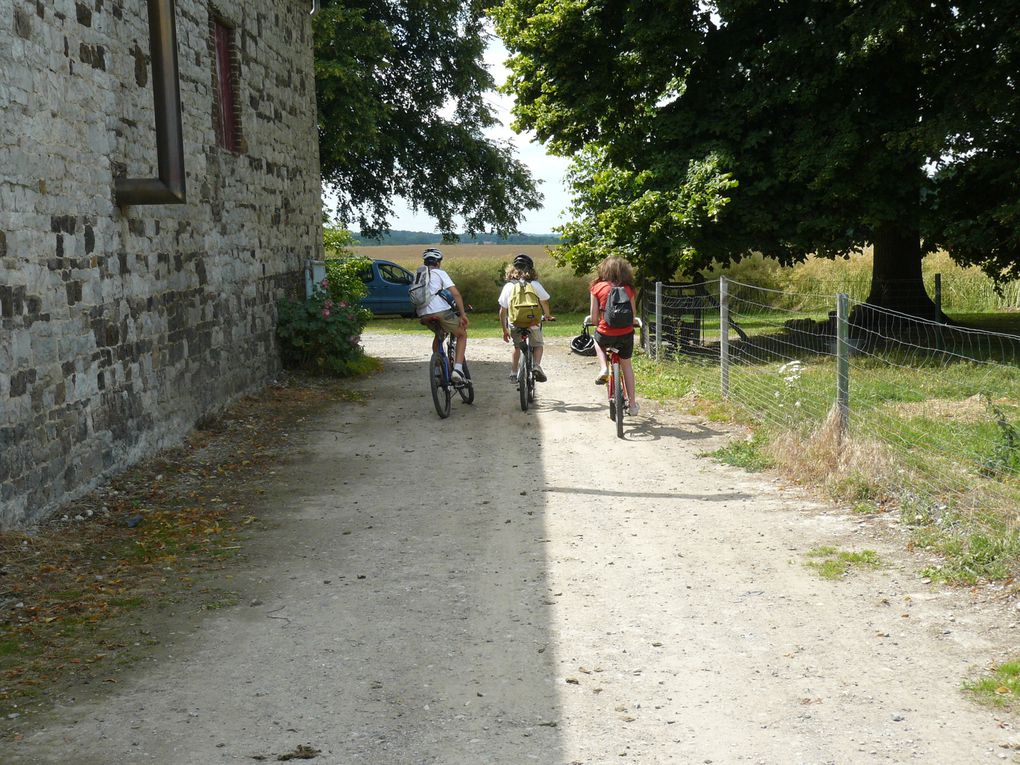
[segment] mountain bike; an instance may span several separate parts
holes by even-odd
[[[430,328],[434,334],[431,357],[429,364],[429,378],[430,390],[437,414],[444,419],[449,416],[454,392],[458,394],[465,403],[472,404],[475,396],[466,360],[463,366],[464,382],[455,382],[452,377],[456,354],[457,337],[446,332],[438,321],[434,320],[420,322]]]
[[[520,357],[517,372],[517,382],[520,399],[521,410],[527,412],[530,403],[534,401],[536,380],[534,374],[534,362],[533,358],[534,350],[530,342],[531,330],[526,328],[516,328],[520,335],[520,341],[514,341],[520,352]],[[548,319],[543,318],[543,321],[554,321],[553,317]]]
[[[620,368],[619,348],[604,345],[608,363],[608,378],[606,383],[609,407],[609,418],[615,422],[616,433],[619,438],[624,438],[623,419],[629,408],[629,401],[625,398],[622,374]],[[634,326],[641,329],[642,325],[641,319],[635,317]],[[585,326],[590,326],[590,322],[585,321]]]

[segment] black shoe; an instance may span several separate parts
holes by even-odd
[[[533,374],[536,382],[547,382],[547,377],[543,370],[542,370],[540,366],[536,365],[533,368]]]

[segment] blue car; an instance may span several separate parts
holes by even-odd
[[[368,269],[360,275],[368,288],[368,295],[361,300],[361,305],[377,315],[390,314],[398,314],[405,317],[416,317],[416,311],[408,296],[408,289],[414,278],[414,273],[399,265],[385,260],[374,260]]]

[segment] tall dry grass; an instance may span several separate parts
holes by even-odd
[[[550,253],[550,247],[543,245],[438,244],[444,255],[444,267],[478,311],[494,310],[502,280],[503,271],[517,253],[524,252],[535,261],[543,284],[553,296],[554,309],[558,311],[586,311],[588,306],[588,277],[575,276],[571,269],[557,266]],[[718,279],[721,274],[732,280],[768,289],[792,293],[791,297],[777,296],[775,308],[794,308],[803,295],[833,295],[844,291],[855,301],[864,301],[870,292],[873,259],[870,248],[845,260],[814,258],[792,267],[782,267],[774,260],[753,256],[725,268],[712,268],[701,272],[706,280]],[[1007,283],[997,294],[993,281],[976,267],[963,268],[955,264],[945,252],[928,255],[921,264],[928,293],[934,295],[935,274],[941,274],[943,311],[959,313],[1020,310],[1020,282]],[[412,269],[420,264],[424,245],[400,245],[396,246],[353,247],[354,254],[392,261]]]
[[[846,292],[853,301],[864,301],[870,292],[873,257],[871,249],[867,248],[863,253],[835,261],[822,258],[811,258],[798,265],[784,268],[773,260],[754,255],[726,268],[714,268],[703,272],[705,279],[712,280],[723,274],[732,280],[761,287],[800,294],[829,295]],[[938,252],[925,257],[922,263],[922,273],[929,294],[935,296],[935,274],[941,274],[943,311],[952,312],[979,312],[1020,310],[1020,282],[1011,282],[1001,286],[1001,294],[997,292],[993,281],[977,267],[962,267],[953,262],[946,252]],[[776,307],[790,307],[779,300]]]

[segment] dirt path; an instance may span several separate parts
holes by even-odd
[[[642,763],[951,763],[1020,762],[1018,731],[960,695],[960,681],[1016,645],[1018,615],[972,605],[966,593],[948,593],[923,584],[895,541],[883,542],[877,526],[783,491],[774,483],[696,457],[726,438],[712,426],[647,406],[622,442],[614,437],[589,361],[552,349],[537,411],[522,414],[506,379],[506,350],[496,341],[473,342],[470,351],[478,393],[474,408],[455,402],[451,419],[438,422],[427,397],[423,337],[368,336],[369,351],[385,360],[386,372],[362,383],[373,392],[367,404],[338,404],[301,432],[302,444],[263,510],[280,523],[252,553],[252,566],[238,574],[241,604],[204,621],[199,631],[172,644],[168,657],[101,696],[56,709],[19,743],[0,743],[3,763],[154,763],[203,765],[276,759],[305,745],[320,751],[314,762],[348,765]],[[804,567],[804,552],[820,545],[876,549],[887,567],[833,583]]]

